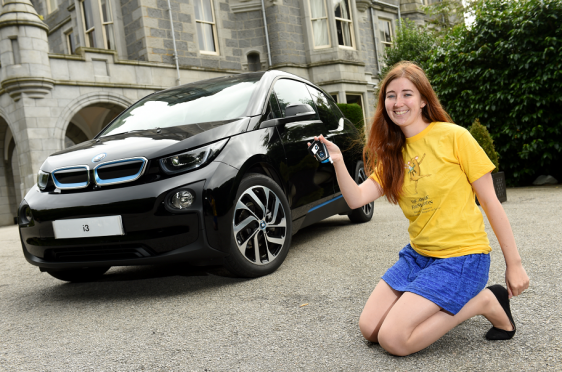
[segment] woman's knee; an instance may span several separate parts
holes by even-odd
[[[392,328],[387,326],[383,323],[378,332],[378,341],[379,345],[389,353],[396,356],[405,356],[411,354],[406,347],[406,339],[403,334],[399,329]]]
[[[372,342],[378,342],[377,336],[378,330],[377,322],[369,317],[362,313],[359,320],[359,327],[362,334],[365,339]]]

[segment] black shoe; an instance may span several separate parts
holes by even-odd
[[[515,323],[514,323],[510,309],[508,293],[507,289],[500,285],[493,285],[493,286],[486,287],[491,290],[504,310],[510,321],[513,327],[513,331],[508,331],[493,327],[488,331],[486,335],[486,339],[491,340],[507,340],[511,339],[514,335],[516,331]]]

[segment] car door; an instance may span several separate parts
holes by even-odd
[[[346,166],[351,176],[355,177],[356,166],[362,155],[362,139],[356,129],[350,121],[346,119],[339,109],[336,103],[326,94],[313,86],[306,85],[314,101],[319,117],[328,132],[323,135],[338,146],[342,152]],[[336,194],[340,192],[339,186],[334,178],[334,186]]]
[[[293,221],[304,215],[312,208],[331,198],[334,193],[334,169],[332,163],[320,164],[308,151],[307,142],[312,142],[314,136],[322,134],[326,135],[329,133],[327,128],[318,116],[311,120],[301,120],[289,121],[277,127],[286,153],[286,163],[281,165],[280,173],[287,186],[289,203],[292,210]],[[287,106],[295,104],[308,104],[316,110],[314,102],[305,84],[291,79],[281,79],[275,82],[273,89],[282,117],[285,117],[285,110]]]

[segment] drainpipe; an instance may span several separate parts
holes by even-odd
[[[176,45],[175,35],[172,17],[172,12],[170,0],[166,0],[168,1],[168,8],[171,27],[172,36],[174,48],[174,58],[176,66],[177,73],[176,84],[177,86],[181,85],[180,73],[179,68],[179,64]]]
[[[266,40],[267,49],[268,55],[268,57],[269,69],[272,65],[271,56],[269,39],[268,34],[268,29],[265,10],[264,0],[261,0],[262,10],[263,15],[264,25]]]
[[[374,41],[375,52],[376,58],[376,62],[377,72],[380,76],[381,71],[379,61],[378,48],[377,44],[378,44],[376,35],[375,22],[375,17],[373,8],[371,7],[370,9],[372,25]]]

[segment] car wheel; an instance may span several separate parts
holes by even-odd
[[[110,266],[105,267],[95,267],[75,269],[59,270],[46,270],[47,273],[56,278],[60,280],[72,282],[87,282],[96,280],[109,270]]]
[[[374,202],[372,202],[367,204],[362,207],[355,209],[348,214],[350,220],[355,223],[364,223],[369,221],[372,219],[374,207]],[[368,178],[365,173],[363,162],[359,161],[357,164],[355,174],[355,180],[357,184],[361,184],[363,182]]]
[[[292,224],[289,206],[286,198],[281,188],[271,179],[260,174],[252,174],[247,176],[242,180],[235,198],[236,203],[233,209],[231,231],[231,242],[228,255],[225,259],[225,265],[233,274],[243,277],[258,277],[272,273],[282,264],[288,252],[290,245]]]

